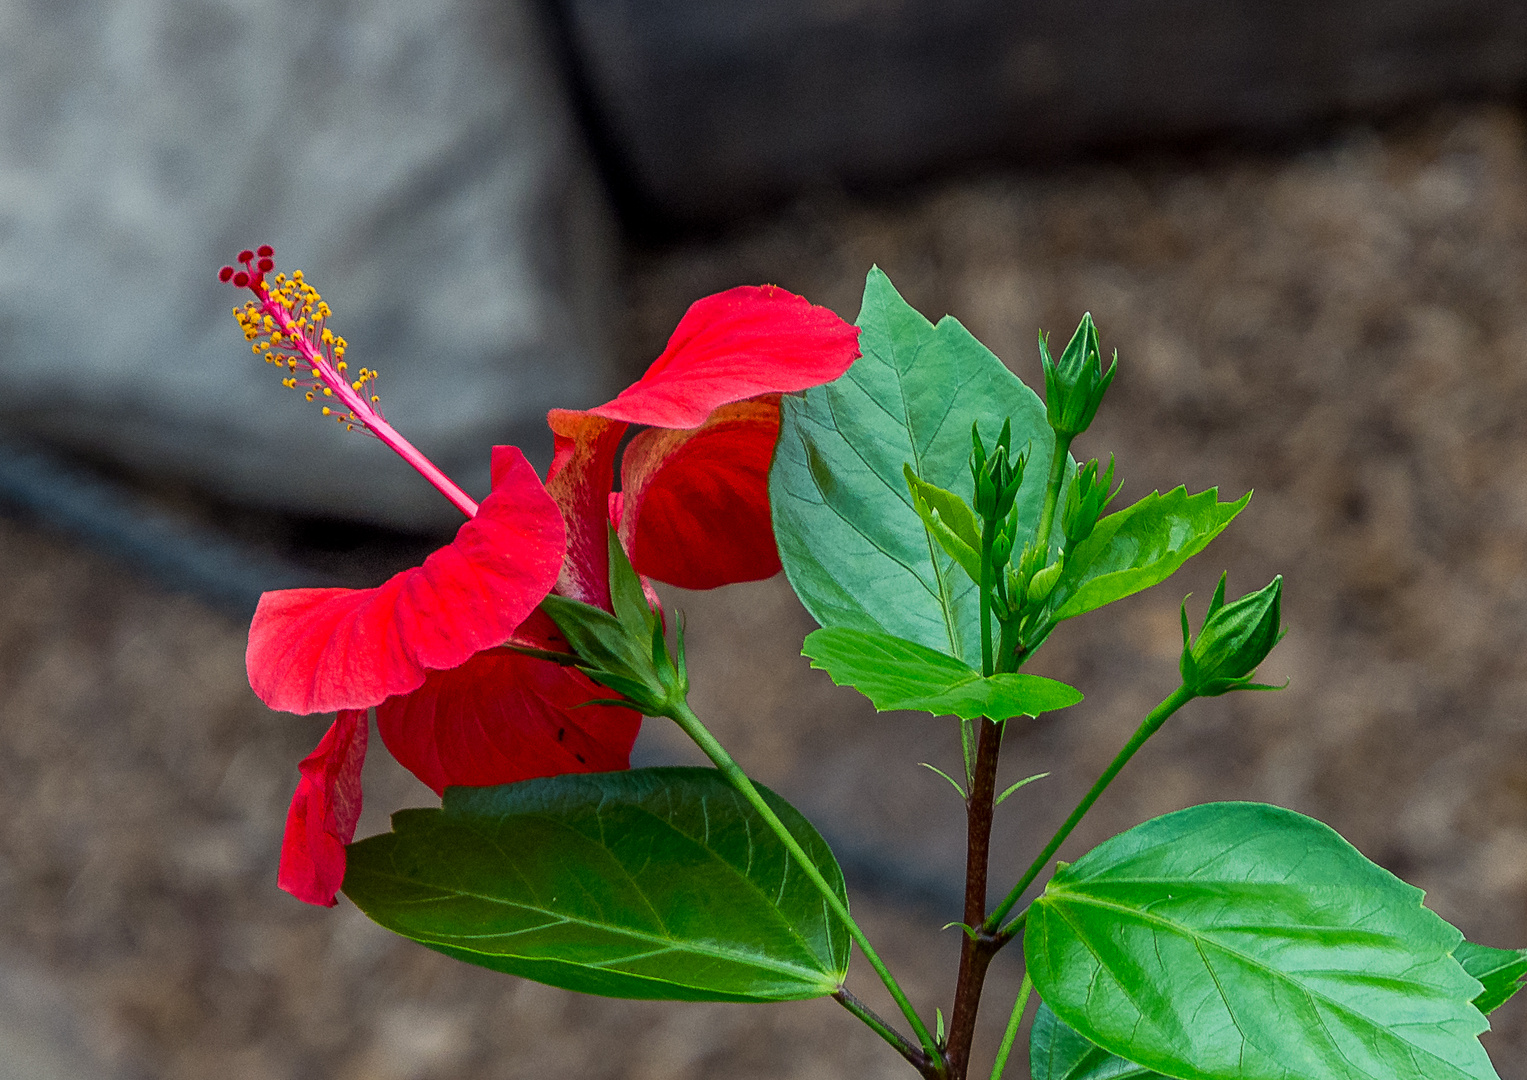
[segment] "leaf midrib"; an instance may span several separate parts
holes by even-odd
[[[415,907],[439,902],[443,899],[468,898],[507,908],[522,910],[546,917],[551,921],[533,927],[491,935],[446,935],[410,931],[408,936],[422,941],[427,940],[458,947],[487,956],[512,955],[528,960],[555,959],[525,956],[516,953],[500,954],[462,946],[455,943],[492,937],[511,938],[561,925],[571,925],[600,930],[615,936],[662,946],[658,951],[677,951],[726,960],[789,975],[806,974],[814,976],[809,982],[820,984],[820,976],[833,974],[776,961],[756,958],[748,954],[706,947],[636,930],[621,928],[587,919],[563,914],[530,904],[487,895],[463,888],[435,886],[441,896],[389,902],[396,907]],[[418,882],[402,876],[372,870],[366,873],[375,878],[420,888]],[[575,965],[592,967],[600,965],[581,962]]]

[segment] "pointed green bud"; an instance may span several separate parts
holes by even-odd
[[[993,541],[991,559],[993,570],[998,573],[1009,563],[1013,546],[1013,538],[1004,531],[998,533]]]
[[[1224,600],[1226,577],[1222,576],[1210,603],[1203,627],[1196,641],[1191,641],[1185,601],[1181,612],[1184,643],[1180,666],[1184,685],[1198,696],[1214,696],[1235,690],[1250,689],[1277,689],[1250,681],[1257,667],[1282,637],[1281,616],[1281,574],[1264,588],[1227,604]]]
[[[1044,335],[1040,336],[1039,345],[1046,386],[1046,402],[1049,425],[1059,434],[1072,437],[1087,430],[1116,372],[1117,353],[1106,373],[1102,370],[1098,336],[1091,315],[1086,313],[1058,362],[1051,358]]]
[[[1100,463],[1095,458],[1077,470],[1070,483],[1062,523],[1067,550],[1073,549],[1091,534],[1103,511],[1118,493],[1122,485],[1111,490],[1115,467],[1114,459],[1111,454],[1107,471],[1100,476]]]

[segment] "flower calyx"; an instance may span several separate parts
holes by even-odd
[[[1183,685],[1196,696],[1215,696],[1237,690],[1273,690],[1281,687],[1251,682],[1254,671],[1287,631],[1281,626],[1282,575],[1277,576],[1264,588],[1227,604],[1224,599],[1227,575],[1222,575],[1208,608],[1203,626],[1196,641],[1191,639],[1185,601],[1181,613],[1184,644],[1180,662]]]
[[[1048,422],[1057,435],[1068,440],[1088,429],[1116,372],[1117,352],[1106,372],[1102,370],[1098,336],[1091,315],[1087,312],[1057,362],[1050,356],[1046,335],[1040,334],[1039,345],[1046,387],[1046,402]]]
[[[612,528],[608,533],[611,605],[614,612],[552,593],[542,601],[541,608],[552,618],[572,649],[571,662],[593,680],[623,697],[594,703],[621,705],[637,709],[647,716],[666,716],[686,700],[689,687],[685,658],[682,626],[678,628],[676,653],[669,652],[660,615],[649,604],[643,585]]]

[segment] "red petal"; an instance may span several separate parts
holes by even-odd
[[[288,812],[278,875],[278,886],[304,902],[333,907],[345,873],[345,847],[353,837],[362,806],[361,775],[368,735],[366,710],[342,710],[314,751],[298,765],[301,777]]]
[[[453,668],[484,648],[504,643],[551,589],[562,564],[565,536],[561,513],[517,448],[501,446],[494,451],[494,488],[475,517],[462,526],[452,543],[430,555],[421,567],[401,572],[374,589],[299,589],[264,594],[251,625],[246,664],[252,689],[270,707],[299,714],[364,708],[420,686],[427,671]]]
[[[583,412],[555,409],[548,412],[548,423],[555,436],[553,460],[548,470],[547,489],[561,509],[566,526],[566,558],[556,583],[556,591],[561,595],[610,610],[607,537],[610,520],[610,495],[613,484],[615,455],[627,425]]]
[[[685,588],[701,589],[772,576],[781,566],[774,539],[768,499],[768,473],[780,423],[777,395],[717,408],[703,426],[688,430],[650,428],[633,437],[622,460],[622,541],[639,573]]]
[[[738,287],[697,301],[683,317],[664,351],[639,380],[612,401],[589,412],[609,419],[672,428],[691,428],[700,425],[717,406],[765,394],[801,390],[839,377],[858,356],[858,328],[845,322],[834,313],[775,286]]]
[[[378,708],[378,731],[395,758],[439,794],[448,785],[486,786],[566,773],[622,770],[629,767],[629,754],[642,717],[632,709],[584,703],[614,695],[576,670],[502,649],[491,649],[450,671],[430,673],[421,689],[390,699]],[[543,631],[536,647],[557,647]],[[550,620],[537,613],[553,634]]]

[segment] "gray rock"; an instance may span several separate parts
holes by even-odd
[[[1053,161],[1100,150],[1222,135],[1282,137],[1320,121],[1385,114],[1450,97],[1517,94],[1527,87],[1527,7],[1518,0],[1139,0],[1080,3],[1064,0],[557,0],[603,142],[638,203],[679,222],[720,222],[812,185],[902,182],[964,160]]]
[[[252,356],[229,311],[242,298],[214,275],[242,247],[273,243],[281,269],[302,268],[334,307],[333,327],[350,341],[350,363],[380,369],[379,393],[389,420],[472,493],[485,493],[490,445],[514,441],[544,463],[550,451],[545,409],[593,404],[613,391],[601,324],[612,240],[610,221],[530,3],[519,0],[71,0],[0,0],[0,427],[139,471],[161,473],[252,504],[429,529],[461,520],[452,507],[377,442],[329,423]]]

